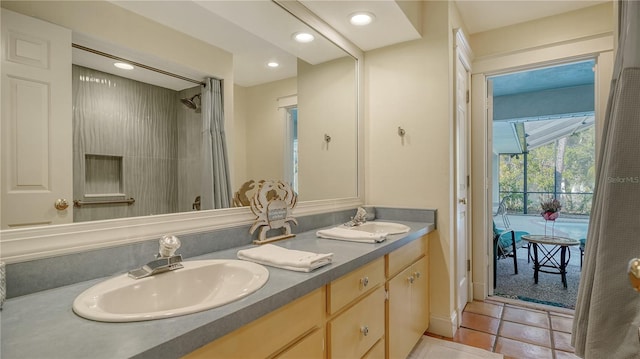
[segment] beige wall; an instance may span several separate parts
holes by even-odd
[[[282,179],[284,175],[284,166],[285,122],[282,114],[278,109],[278,98],[297,94],[297,78],[290,78],[250,87],[235,86],[235,116],[236,136],[233,142],[236,144],[237,159],[232,163],[237,172],[234,182],[234,190],[238,189],[240,185],[248,180],[275,179]]]
[[[234,117],[233,121],[234,131],[234,137],[228,143],[230,147],[233,147],[234,155],[233,161],[230,161],[232,190],[237,191],[241,186],[245,182],[249,179],[247,172],[247,120],[249,107],[247,100],[247,88],[242,86],[234,85]]]
[[[431,318],[430,331],[445,335],[452,335],[453,296],[452,197],[453,122],[452,117],[452,33],[449,21],[449,3],[438,1],[423,2],[423,20],[422,39],[374,50],[365,54],[365,98],[367,137],[366,187],[367,191],[366,202],[372,205],[438,209],[437,231],[430,244],[430,264]],[[403,139],[396,133],[399,126],[407,131]]]
[[[430,245],[431,255],[431,331],[443,335],[451,335],[455,325],[454,243],[453,188],[454,173],[453,78],[454,44],[452,30],[458,28],[466,30],[455,7],[449,2],[424,2],[422,39],[371,51],[365,54],[366,162],[366,202],[370,204],[422,208],[436,208],[438,212],[437,233]],[[600,78],[610,76],[612,16],[611,4],[603,4],[571,13],[469,36],[471,47],[479,67],[496,66],[505,68],[521,66],[525,63],[543,63],[573,56],[597,56],[599,63],[599,112],[606,103],[607,84],[603,84]],[[486,268],[491,249],[486,240],[483,215],[489,208],[485,199],[485,177],[491,175],[483,170],[487,162],[486,149],[489,144],[487,137],[487,123],[477,119],[483,117],[482,100],[473,101],[474,107],[472,129],[472,164],[473,222],[474,296],[481,297],[488,292],[487,272]],[[485,78],[473,77],[473,97],[481,99]],[[403,141],[397,134],[398,125],[408,132]],[[498,59],[497,65],[491,61],[509,54],[513,59]],[[531,55],[531,49],[540,52]]]
[[[354,60],[350,56],[314,65],[298,60],[298,100],[299,176],[299,200],[303,201],[353,197],[357,196],[357,148],[356,97],[356,69]],[[325,133],[331,137],[331,141],[327,144],[324,139]]]
[[[572,42],[577,39],[612,33],[613,25],[613,1],[563,14],[496,29],[471,35],[470,43],[476,57],[495,56],[533,48],[566,42]]]

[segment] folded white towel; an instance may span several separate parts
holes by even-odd
[[[387,233],[373,233],[357,230],[345,228],[337,227],[328,229],[320,230],[316,232],[316,236],[323,238],[359,242],[374,243],[378,243],[384,241],[388,235]]]
[[[297,250],[293,250],[270,244],[267,244],[256,247],[238,251],[237,256],[239,259],[246,260],[261,264],[280,268],[294,271],[309,272],[326,265],[332,262],[333,253],[322,254]]]

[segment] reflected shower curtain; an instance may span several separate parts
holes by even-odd
[[[207,209],[226,208],[230,207],[232,195],[229,171],[227,150],[224,127],[224,117],[222,97],[221,80],[207,78],[202,90],[201,101],[201,109],[203,122],[202,131],[202,170],[201,209]]]
[[[574,321],[572,341],[577,355],[586,358],[640,358],[640,345],[638,329],[640,325],[640,293],[633,291],[627,276],[627,265],[632,258],[640,256],[640,143],[637,139],[640,135],[640,56],[639,35],[640,1],[619,1],[620,39],[616,57],[611,89],[603,131],[602,144],[598,155],[599,162],[594,199],[585,252],[585,260],[580,283]]]

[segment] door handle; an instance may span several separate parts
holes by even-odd
[[[54,204],[55,209],[62,211],[63,210],[67,209],[69,205],[67,200],[65,199],[57,199]]]

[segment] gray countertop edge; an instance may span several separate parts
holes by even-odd
[[[295,272],[269,267],[270,277],[264,287],[247,297],[220,307],[197,313],[165,319],[130,323],[101,323],[80,318],[72,312],[71,304],[78,294],[106,278],[89,281],[11,299],[7,301],[0,315],[2,336],[0,356],[6,359],[17,358],[63,357],[68,358],[78,357],[109,358],[129,357],[136,358],[178,358],[263,316],[396,249],[425,235],[435,229],[434,223],[395,221],[412,227],[409,233],[391,236],[384,242],[375,244],[340,241],[317,238],[314,231],[300,233],[295,238],[273,243],[288,248],[323,253],[334,252],[333,263],[309,273]],[[251,246],[244,246],[191,258],[189,260],[227,258],[235,259],[237,250]]]

